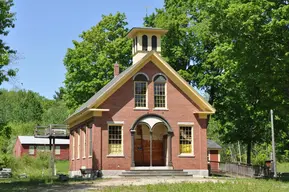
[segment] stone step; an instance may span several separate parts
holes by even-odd
[[[122,176],[128,177],[139,176],[192,176],[192,174],[188,174],[188,172],[185,172],[181,170],[134,170],[130,171],[126,171],[122,172]]]

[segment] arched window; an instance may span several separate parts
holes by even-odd
[[[157,50],[157,37],[156,36],[152,36],[152,50]]]
[[[153,79],[154,83],[154,107],[157,108],[166,108],[166,82],[167,80],[165,76],[161,74],[156,74]]]
[[[148,39],[147,35],[143,35],[142,38],[142,49],[143,51],[147,51],[148,47]]]
[[[134,81],[134,92],[135,104],[135,108],[146,108],[147,106],[147,94],[148,76],[146,74],[142,73],[139,73],[135,75],[133,79]]]

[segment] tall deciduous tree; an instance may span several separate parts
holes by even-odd
[[[3,40],[4,39],[0,39],[0,86],[3,81],[8,81],[10,76],[11,77],[12,77],[16,75],[16,70],[13,69],[9,69],[5,68],[10,62],[10,56],[16,52],[10,48]],[[14,28],[14,24],[13,23],[15,19],[14,15],[16,15],[10,11],[11,7],[15,4],[13,4],[13,0],[3,0],[1,1],[0,2],[0,35],[3,36],[7,36],[9,32],[8,28]]]
[[[271,108],[276,110],[276,132],[288,140],[288,116],[289,96],[288,92],[289,56],[288,48],[289,36],[289,10],[288,1],[273,1],[209,0],[180,1],[166,0],[164,8],[160,10],[155,14],[144,19],[146,24],[167,28],[173,32],[172,39],[164,38],[163,47],[171,42],[171,46],[166,47],[170,53],[163,53],[174,67],[187,79],[210,94],[209,102],[215,106],[217,110],[216,117],[222,124],[220,131],[224,141],[229,142],[240,141],[247,145],[247,162],[251,163],[251,155],[252,143],[268,141],[270,133],[268,128],[269,112]],[[176,50],[181,50],[182,54],[177,54]],[[184,56],[189,60],[183,60]],[[175,34],[183,34],[178,36]]]
[[[120,64],[120,68],[123,69],[130,65],[131,65],[131,41],[126,38],[127,31],[128,33],[126,18],[125,14],[117,13],[114,15],[111,14],[106,16],[102,16],[102,20],[95,26],[94,26],[89,30],[84,32],[80,35],[81,41],[73,41],[74,48],[69,48],[64,59],[64,64],[67,70],[65,81],[64,80],[65,86],[64,99],[68,107],[73,110],[90,98],[92,95],[100,89],[113,78],[113,65],[116,61]]]

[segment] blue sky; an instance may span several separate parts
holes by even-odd
[[[0,87],[8,89],[17,88],[32,90],[48,98],[52,98],[56,90],[61,86],[64,80],[66,71],[63,64],[63,59],[68,48],[72,47],[72,40],[79,40],[78,36],[81,32],[89,29],[100,21],[101,15],[105,15],[119,11],[125,13],[129,24],[128,28],[142,26],[143,18],[146,13],[146,7],[148,7],[148,14],[152,13],[155,9],[163,6],[163,0],[107,0],[103,1],[97,0],[14,0],[15,4],[13,10],[16,14],[15,28],[10,30],[8,37],[4,38],[5,42],[18,52],[18,58],[9,68],[19,68],[19,71],[16,78],[10,82],[1,84]]]

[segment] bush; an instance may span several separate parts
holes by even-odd
[[[49,177],[51,176],[51,171],[49,167],[50,154],[48,153],[43,152],[38,154],[37,157],[33,157],[28,155],[25,155],[20,158],[15,158],[14,156],[7,154],[1,154],[0,157],[0,167],[4,167],[11,168],[13,176],[16,177],[20,174],[24,174],[25,173],[28,177],[32,178]]]

